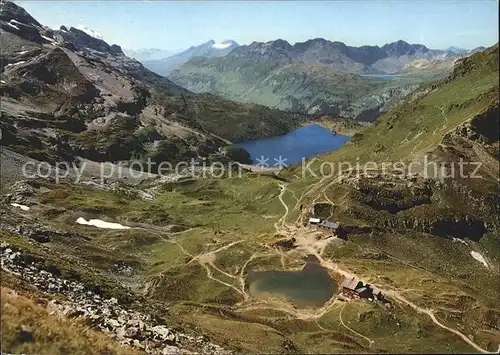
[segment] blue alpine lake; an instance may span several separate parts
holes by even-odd
[[[318,124],[312,124],[299,128],[287,134],[279,136],[260,139],[243,142],[237,145],[248,151],[253,162],[257,165],[262,158],[267,159],[266,164],[269,166],[278,166],[280,157],[285,164],[288,165],[301,162],[302,158],[306,158],[336,150],[346,143],[349,139],[349,137],[333,133],[329,130]]]

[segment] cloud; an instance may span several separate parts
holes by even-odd
[[[102,40],[103,38],[103,36],[98,32],[89,28],[85,25],[84,24],[80,24],[75,27],[91,36]]]

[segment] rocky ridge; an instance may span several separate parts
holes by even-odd
[[[352,47],[340,42],[317,38],[293,45],[281,39],[264,43],[256,42],[236,48],[224,57],[212,58],[194,57],[177,70],[172,71],[168,76],[172,81],[197,93],[213,93],[233,100],[260,104],[286,111],[313,114],[324,114],[366,121],[373,121],[389,108],[391,104],[403,98],[424,83],[445,77],[453,68],[456,61],[467,56],[469,52],[456,52],[448,50],[432,50],[420,44],[412,44],[402,41],[387,44],[381,47],[375,46]]]
[[[293,45],[282,39],[266,42],[256,42],[236,48],[229,56],[241,57],[251,60],[258,60],[262,59],[287,63],[299,61],[307,64],[318,65],[324,65],[343,72],[385,74],[395,74],[412,61],[418,59],[455,60],[463,55],[452,51],[432,50],[421,44],[410,44],[402,40],[386,44],[381,47],[367,45],[359,47],[349,46],[341,42],[327,40],[320,37],[303,42],[298,42]]]

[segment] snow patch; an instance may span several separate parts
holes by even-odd
[[[41,37],[50,42],[57,42],[52,38],[48,37],[44,35],[41,35]]]
[[[30,207],[16,203],[11,203],[11,206],[19,208],[24,211],[29,211],[30,209]]]
[[[103,40],[103,36],[98,32],[89,28],[85,25],[79,24],[76,28],[95,38]]]
[[[23,55],[29,52],[29,51],[25,50],[25,51],[16,52],[18,53],[16,54]]]
[[[453,242],[460,242],[468,246],[469,244],[465,241],[463,239],[457,238],[452,238]]]
[[[26,62],[24,61],[19,61],[19,62],[8,64],[5,66],[6,68],[18,65],[23,64]]]
[[[19,27],[18,27],[13,24],[9,22],[9,23],[6,24],[12,27],[17,30],[20,30]]]
[[[1,85],[2,84],[3,84],[7,83],[3,80],[0,80]]]
[[[18,21],[14,19],[12,19],[11,18],[10,23],[21,25],[27,26],[26,24]]]
[[[88,221],[83,218],[84,217],[79,217],[76,221],[76,223],[83,225],[87,225],[94,226],[99,228],[108,229],[130,229],[130,227],[121,225],[122,224],[116,223],[107,222],[97,219],[91,219]]]
[[[218,49],[223,49],[227,48],[231,46],[231,42],[222,42],[220,43],[214,43],[212,46],[213,48]]]
[[[480,253],[473,251],[470,252],[470,253],[473,258],[480,262],[487,268],[489,268],[489,266],[485,259]]]

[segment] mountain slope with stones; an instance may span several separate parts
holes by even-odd
[[[59,160],[71,161],[77,156],[97,161],[114,161],[166,157],[173,162],[218,155],[219,149],[235,141],[285,133],[309,118],[304,115],[299,117],[256,105],[243,105],[210,95],[195,95],[165,78],[150,71],[137,61],[126,56],[118,45],[111,45],[76,28],[62,26],[57,30],[44,27],[22,8],[11,2],[5,2],[0,15],[2,53],[0,94],[2,98],[2,120],[0,124],[3,134],[1,144],[36,159],[52,162]]]
[[[56,312],[65,317],[83,319],[90,325],[100,329],[122,345],[136,348],[148,354],[192,354],[196,353],[207,354],[231,354],[233,353],[209,342],[204,337],[184,334],[170,329],[164,324],[160,324],[149,315],[125,308],[119,304],[116,298],[104,298],[94,292],[89,290],[80,282],[67,280],[41,268],[41,262],[27,260],[21,252],[12,249],[8,243],[2,243],[0,247],[1,251],[1,265],[2,271],[15,275],[50,297],[55,295],[64,296],[63,300],[52,299],[49,303]],[[189,348],[197,348],[198,352],[191,352]]]

